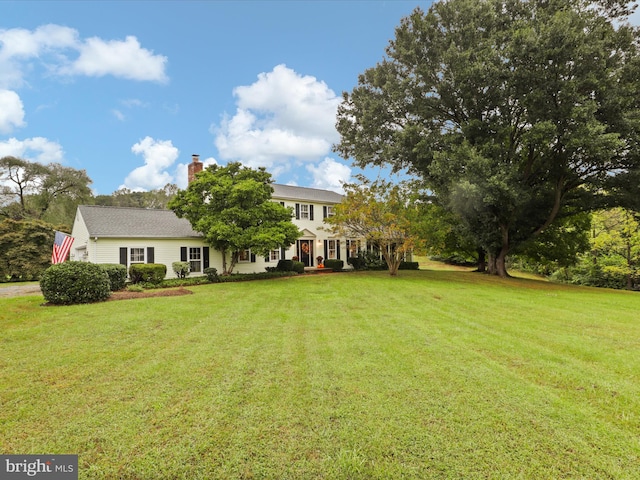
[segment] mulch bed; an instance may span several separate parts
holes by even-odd
[[[193,294],[192,291],[181,287],[177,289],[165,289],[147,290],[140,292],[136,292],[124,290],[120,291],[112,292],[111,296],[106,301],[111,301],[131,299],[156,297],[179,296]]]

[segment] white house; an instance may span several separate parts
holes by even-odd
[[[128,266],[135,263],[161,263],[167,265],[167,278],[173,277],[172,262],[190,261],[192,275],[202,275],[205,268],[214,267],[222,272],[222,258],[220,253],[204,243],[201,234],[193,230],[188,220],[179,218],[170,210],[96,206],[78,206],[72,232],[74,242],[69,259],[97,263],[118,263]],[[280,259],[291,259],[296,257],[308,267],[318,266],[317,257],[321,255],[325,259],[343,259],[346,268],[348,257],[356,254],[361,244],[359,240],[336,237],[323,228],[325,218],[332,215],[334,206],[342,200],[342,195],[331,191],[302,187],[274,184],[272,199],[293,210],[294,214],[293,222],[302,233],[294,245],[287,249],[273,250],[268,257],[258,257],[248,250],[240,253],[240,259],[234,271],[240,273],[264,272],[266,267],[276,266]],[[190,180],[202,167],[196,155],[189,170]]]

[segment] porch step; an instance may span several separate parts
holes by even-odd
[[[305,267],[304,269],[305,273],[315,273],[319,274],[326,273],[332,273],[334,269],[330,268],[326,268],[310,267]]]

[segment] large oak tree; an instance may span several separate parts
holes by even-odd
[[[591,210],[599,196],[606,195],[606,182],[638,166],[640,77],[637,30],[625,23],[627,1],[550,0],[546,1],[505,0],[448,0],[434,3],[426,13],[418,9],[402,21],[381,62],[359,76],[358,84],[339,106],[337,128],[342,138],[334,149],[360,166],[388,165],[424,179],[440,204],[455,214],[488,258],[488,271],[506,277],[506,257],[566,215]]]

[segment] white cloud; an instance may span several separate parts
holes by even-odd
[[[0,142],[0,158],[7,156],[12,156],[45,164],[53,162],[59,163],[63,163],[64,157],[64,152],[60,144],[54,142],[42,137],[35,137],[22,140],[18,140],[15,138],[10,138],[9,140]]]
[[[326,156],[323,161],[316,165],[307,165],[307,170],[313,174],[313,182],[312,187],[334,191],[340,193],[344,193],[343,187],[343,183],[350,181],[351,175],[351,168],[346,165]]]
[[[167,61],[167,57],[160,55],[154,55],[152,51],[142,48],[136,37],[128,35],[124,41],[113,40],[107,41],[94,37],[87,39],[79,48],[80,55],[71,65],[63,67],[59,70],[62,74],[94,76],[99,77],[107,75],[139,81],[148,81],[167,82],[165,68]]]
[[[292,159],[304,162],[317,161],[329,152],[332,144],[339,138],[335,127],[336,111],[341,99],[324,83],[311,76],[302,76],[283,65],[277,65],[272,72],[258,74],[258,80],[251,85],[237,87],[234,91],[238,107],[233,117],[226,116],[219,127],[211,128],[216,135],[215,144],[223,160],[236,160],[253,167],[264,166],[273,171],[283,171],[289,167]]]
[[[123,40],[105,40],[93,37],[82,41],[77,30],[59,25],[49,24],[30,30],[18,28],[0,30],[0,88],[16,88],[24,85],[26,72],[33,71],[36,63],[40,64],[51,73],[66,76],[72,75],[101,76],[110,75],[121,78],[143,81],[166,82],[167,78],[165,71],[167,58],[142,47],[136,37],[128,36]]]
[[[179,150],[173,146],[171,141],[156,140],[148,136],[139,142],[133,145],[131,149],[134,154],[143,156],[144,160],[144,165],[135,169],[128,174],[120,188],[126,187],[131,190],[138,191],[151,190],[164,187],[167,183],[173,183],[174,177],[165,170],[171,167],[179,156]]]
[[[25,125],[24,118],[24,110],[22,101],[16,92],[9,90],[4,90],[0,89],[0,133],[6,134],[11,132],[16,127],[21,127]]]
[[[117,120],[121,121],[121,122],[125,121],[126,117],[125,116],[120,110],[116,109],[112,109],[111,112]]]

